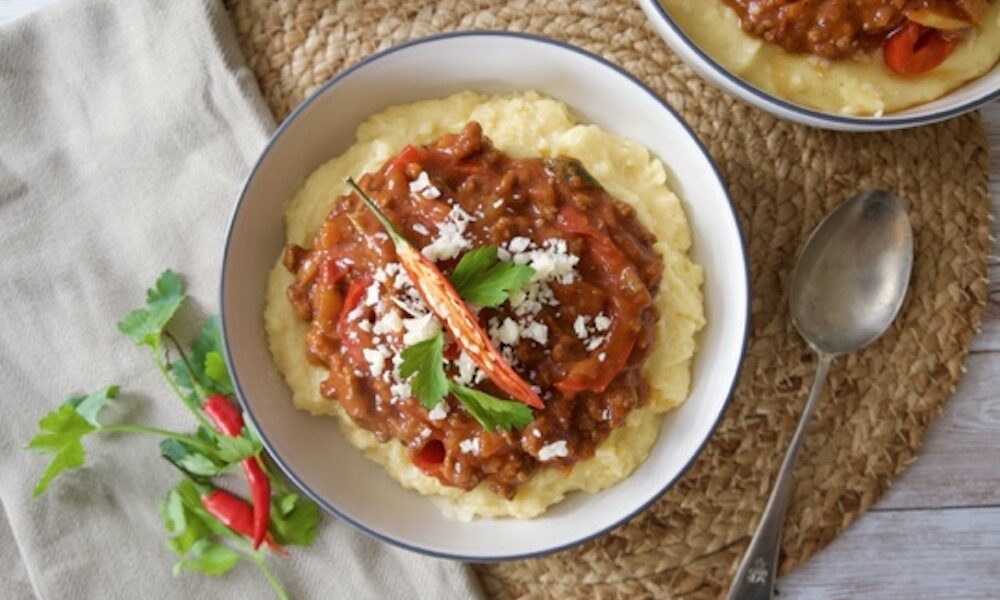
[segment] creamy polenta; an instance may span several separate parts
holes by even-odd
[[[470,121],[477,121],[496,148],[514,157],[546,157],[566,155],[578,158],[611,194],[635,208],[638,220],[657,237],[654,248],[662,257],[665,272],[654,302],[660,316],[655,325],[655,339],[641,373],[650,386],[646,405],[631,411],[623,424],[598,446],[593,457],[577,462],[568,473],[550,467],[537,470],[508,500],[482,484],[468,491],[445,485],[414,467],[403,444],[394,439],[382,443],[350,418],[340,403],[324,397],[319,391],[328,371],[305,360],[307,323],[297,317],[285,294],[294,277],[280,262],[272,270],[268,283],[265,322],[274,360],[288,382],[296,407],[316,415],[334,415],[347,439],[404,486],[435,498],[447,514],[467,520],[478,516],[532,518],[576,489],[594,493],[625,478],[645,459],[657,437],[663,414],[683,402],[688,394],[697,331],[705,324],[701,287],[704,273],[688,256],[692,236],[679,198],[668,188],[665,166],[640,145],[589,125],[578,124],[566,105],[533,92],[493,97],[465,91],[450,97],[389,108],[369,118],[358,128],[356,143],[340,156],[317,168],[286,206],[287,242],[304,245],[311,241],[331,210],[331,202],[348,191],[344,178],[373,171],[408,144],[426,144],[446,133],[457,131]]]
[[[885,64],[880,51],[851,58],[827,60],[806,54],[790,53],[779,46],[749,35],[742,29],[736,12],[722,0],[660,0],[680,28],[705,52],[723,67],[764,91],[785,100],[828,112],[850,115],[878,116],[933,101],[989,71],[1000,59],[1000,2],[994,1],[988,14],[976,30],[959,44],[943,63],[922,75],[907,77],[894,74]]]

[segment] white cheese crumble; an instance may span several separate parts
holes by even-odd
[[[514,345],[519,341],[521,334],[519,324],[508,316],[501,324],[491,328],[490,334],[494,342],[498,342],[501,344]]]
[[[403,323],[398,311],[391,309],[378,320],[375,323],[372,332],[377,335],[381,335],[389,333],[397,333],[403,330]]]
[[[449,405],[446,401],[442,400],[435,405],[433,409],[429,411],[428,416],[429,420],[439,421],[444,419],[447,417],[449,410]]]
[[[594,325],[596,330],[602,332],[607,331],[610,327],[612,322],[611,319],[602,313],[599,313],[594,319]]]
[[[588,325],[589,317],[580,314],[575,320],[573,326],[575,333],[579,339],[584,340],[588,337]]]
[[[469,355],[462,351],[454,363],[458,371],[455,379],[458,384],[467,386],[478,384],[484,379],[485,375],[478,367]]]
[[[432,313],[429,312],[418,317],[403,319],[402,324],[406,332],[403,337],[403,342],[404,346],[410,346],[432,338],[438,334],[441,330],[440,324]]]
[[[544,446],[539,450],[538,456],[539,460],[545,462],[554,459],[568,456],[568,450],[566,440],[560,440]]]
[[[459,448],[462,453],[469,454],[478,455],[480,450],[480,441],[478,437],[461,440],[459,444]]]
[[[454,258],[464,249],[471,247],[471,243],[464,235],[467,225],[474,219],[460,207],[456,205],[451,210],[445,219],[438,227],[437,237],[433,239],[431,243],[423,247],[421,251],[424,256],[433,261],[446,260]]]
[[[370,371],[372,376],[377,378],[381,375],[384,369],[386,355],[385,357],[379,349],[372,349],[366,348],[362,350],[364,359],[369,363]]]
[[[413,230],[419,234],[424,235],[429,235],[429,231],[422,223],[417,223],[412,226]]]
[[[415,180],[410,182],[409,187],[411,193],[419,194],[426,199],[435,199],[441,196],[441,192],[430,181],[426,171],[422,171]]]
[[[542,345],[546,344],[548,340],[548,328],[546,325],[530,319],[521,329],[521,337],[532,340]]]

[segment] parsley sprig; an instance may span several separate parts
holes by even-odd
[[[431,410],[449,394],[453,395],[482,426],[485,430],[493,432],[499,429],[511,429],[523,427],[532,422],[533,414],[530,408],[523,403],[499,398],[448,379],[444,368],[443,349],[443,335],[439,332],[434,337],[408,347],[402,353],[403,361],[400,366],[400,374],[404,377],[413,377],[410,381],[411,391],[425,408]]]
[[[520,402],[502,399],[477,389],[468,387],[448,378],[444,368],[443,348],[444,336],[439,333],[433,337],[403,349],[399,375],[410,380],[411,391],[424,407],[431,411],[449,394],[455,397],[486,431],[494,432],[498,429],[512,429],[524,427],[533,420],[532,408]],[[495,308],[508,300],[511,294],[525,285],[535,273],[534,269],[499,259],[497,246],[482,246],[464,254],[449,278],[465,301],[483,308]]]
[[[218,318],[211,316],[186,352],[168,328],[186,301],[183,283],[173,271],[166,270],[147,293],[145,306],[129,313],[118,325],[119,330],[140,346],[148,349],[156,366],[174,392],[199,423],[196,429],[188,434],[135,423],[102,423],[99,417],[103,408],[120,397],[121,390],[114,384],[87,395],[72,396],[39,421],[39,431],[26,448],[53,457],[33,492],[34,497],[42,495],[59,474],[84,466],[86,455],[83,439],[95,433],[142,433],[162,437],[159,448],[162,457],[180,470],[185,479],[169,492],[158,510],[168,535],[168,546],[180,556],[173,572],[196,571],[215,576],[226,573],[242,560],[256,565],[271,584],[278,598],[288,597],[268,566],[264,550],[254,550],[244,535],[226,526],[202,504],[202,495],[209,490],[230,495],[234,502],[246,502],[214,485],[214,478],[230,472],[245,459],[262,454],[262,446],[258,434],[249,426],[236,436],[223,435],[207,420],[200,406],[210,394],[233,395],[233,385],[225,364]],[[317,505],[291,491],[284,482],[261,461],[271,485],[270,532],[276,545],[310,545],[316,537],[320,515]]]

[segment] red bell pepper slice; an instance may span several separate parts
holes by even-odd
[[[889,68],[896,73],[905,76],[916,76],[927,72],[941,64],[953,51],[957,45],[959,39],[946,37],[938,30],[926,27],[911,21],[906,21],[906,23],[890,35],[883,44],[884,61]]]
[[[569,232],[586,237],[588,241],[587,248],[596,263],[607,279],[612,311],[612,324],[606,333],[604,343],[589,356],[568,366],[564,378],[556,383],[556,388],[568,393],[584,391],[603,392],[625,366],[637,339],[639,326],[638,315],[652,303],[652,298],[642,281],[635,267],[607,235],[588,221],[585,215],[575,208],[567,205],[560,210],[557,219],[561,227]]]

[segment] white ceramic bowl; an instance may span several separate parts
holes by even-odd
[[[819,128],[846,131],[873,131],[892,130],[920,126],[952,118],[973,110],[992,100],[1000,97],[1000,63],[987,73],[935,101],[879,117],[857,117],[822,111],[784,100],[760,89],[726,69],[698,47],[677,24],[658,0],[637,0],[654,28],[675,53],[689,66],[712,84],[743,101],[780,118]]]
[[[507,33],[456,33],[420,40],[376,54],[327,83],[280,126],[249,176],[233,214],[225,248],[221,287],[221,308],[227,358],[242,404],[264,439],[265,446],[287,475],[322,507],[382,540],[428,554],[473,561],[490,561],[535,556],[581,543],[618,525],[645,508],[675,482],[694,460],[723,415],[741,364],[748,327],[748,270],[737,215],[710,157],[685,124],[660,99],[621,69],[581,50],[546,39]],[[263,325],[265,281],[284,244],[283,204],[315,168],[352,145],[356,128],[367,117],[389,105],[445,96],[466,88],[493,94],[534,89],[570,104],[581,119],[644,144],[665,162],[671,173],[671,185],[683,199],[694,234],[694,259],[704,267],[708,325],[701,331],[690,398],[677,410],[668,415],[650,457],[625,481],[596,495],[575,494],[535,520],[489,519],[467,523],[446,518],[430,499],[405,489],[345,441],[332,418],[314,418],[293,408],[286,384],[271,361]]]

